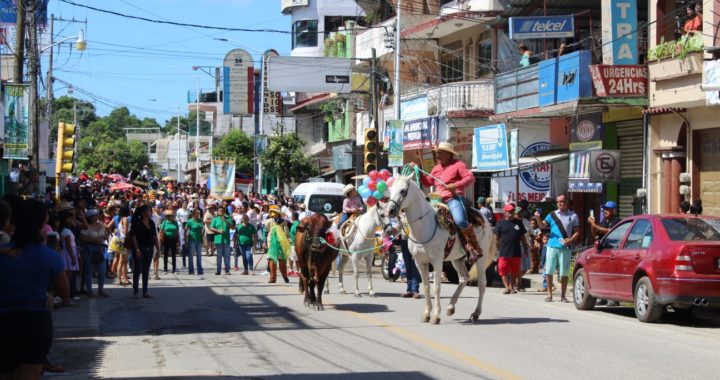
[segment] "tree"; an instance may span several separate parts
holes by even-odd
[[[319,175],[319,169],[314,161],[304,153],[302,149],[305,144],[296,134],[286,134],[269,137],[269,146],[260,157],[262,165],[269,171],[278,176],[281,185],[289,181],[302,182],[308,178]]]
[[[191,110],[186,118],[185,116],[180,116],[180,128],[191,136],[196,136],[197,125],[196,112],[195,110]],[[211,123],[205,120],[205,112],[200,112],[200,131],[201,135],[206,136],[210,135],[212,128]],[[166,134],[173,134],[177,133],[177,116],[174,116],[166,122],[162,130]]]
[[[145,165],[149,165],[149,158],[146,149],[142,143],[136,142],[127,142],[123,139],[119,139],[111,141],[103,140],[99,139],[95,136],[82,137],[79,143],[78,150],[77,171],[85,170],[89,173],[100,172],[106,173],[113,170],[124,175],[128,173],[132,170],[141,168]]]
[[[253,173],[253,157],[254,153],[253,148],[253,139],[240,130],[232,130],[223,137],[213,149],[213,157],[218,158],[234,158],[236,163],[236,171],[240,173]]]
[[[94,105],[86,101],[68,96],[63,96],[53,100],[53,112],[50,124],[50,139],[53,144],[56,140],[57,134],[57,127],[59,122],[72,123],[77,119],[77,124],[82,127],[87,126],[98,119]]]

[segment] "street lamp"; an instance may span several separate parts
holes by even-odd
[[[180,183],[181,179],[181,165],[180,142],[181,138],[180,117],[180,105],[174,105],[177,107],[177,183]],[[173,105],[172,103],[163,100],[155,99],[147,99],[150,101],[157,102],[161,102],[166,104]]]

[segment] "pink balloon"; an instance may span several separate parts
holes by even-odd
[[[379,172],[377,170],[373,170],[369,172],[368,175],[371,179],[371,180],[375,181],[378,177],[379,176]]]
[[[377,186],[377,182],[374,180],[373,180],[368,183],[367,187],[372,190],[375,191]]]
[[[377,204],[377,200],[373,197],[369,197],[366,202],[368,206],[375,206]]]
[[[395,178],[394,177],[390,177],[384,181],[386,182],[388,188],[390,188],[394,182]]]

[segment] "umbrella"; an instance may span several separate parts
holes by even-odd
[[[120,182],[118,181],[123,181],[123,183],[126,179],[122,175],[116,174],[111,174],[107,176],[107,178],[113,181]]]
[[[134,188],[135,186],[131,184],[124,182],[119,182],[112,185],[109,190],[112,191],[119,191],[128,190]]]

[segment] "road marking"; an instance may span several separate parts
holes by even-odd
[[[455,349],[451,347],[414,333],[398,326],[391,325],[380,320],[358,312],[344,310],[342,311],[356,318],[368,323],[375,325],[409,340],[445,354],[461,361],[465,362],[490,374],[500,379],[515,380],[523,379],[523,378],[508,371],[499,368]]]

